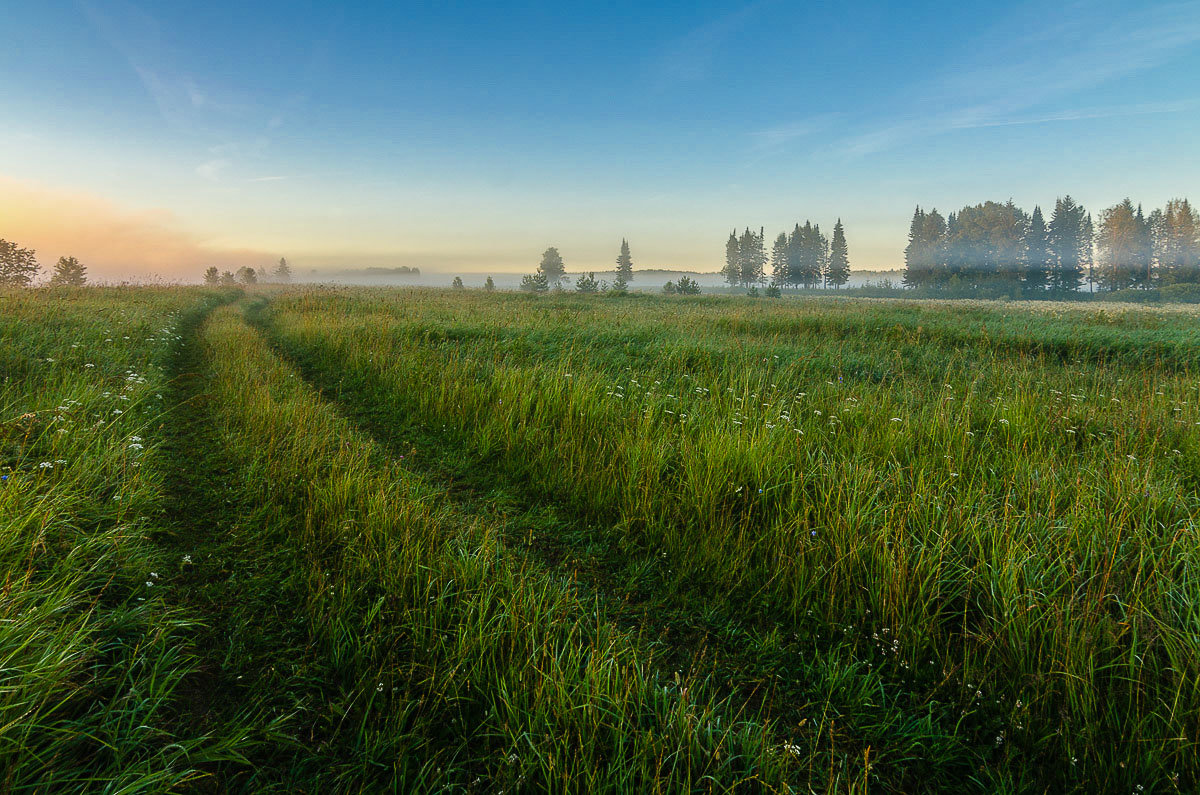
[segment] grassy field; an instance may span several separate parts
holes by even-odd
[[[811,792],[1189,792],[1200,783],[1200,381],[1200,319],[1195,312],[1127,307],[810,299],[535,296],[459,291],[300,288],[262,292],[128,289],[3,293],[0,331],[0,790]]]

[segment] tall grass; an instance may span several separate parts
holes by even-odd
[[[761,727],[711,696],[706,683],[655,672],[645,651],[598,617],[562,578],[526,567],[499,542],[494,528],[454,504],[357,431],[275,357],[233,310],[222,310],[202,334],[217,433],[235,466],[236,484],[261,510],[237,529],[248,557],[263,545],[282,544],[288,548],[285,576],[301,599],[292,606],[307,627],[308,644],[290,654],[325,662],[327,678],[316,702],[301,707],[310,747],[282,780],[290,786],[339,791],[402,782],[405,789],[462,788],[621,792],[779,788],[794,761]]]
[[[150,538],[161,526],[161,479],[155,466],[158,426],[169,420],[163,401],[165,363],[177,341],[178,317],[204,296],[165,290],[66,290],[50,293],[0,292],[0,586],[0,791],[154,791],[180,786],[198,777],[204,764],[238,757],[233,738],[175,733],[176,702],[196,664],[189,642],[198,619],[172,604],[171,591],[179,561],[166,558]]]
[[[597,537],[651,576],[642,578],[661,598],[784,636],[790,653],[812,656],[808,674],[836,659],[846,692],[865,687],[876,696],[848,707],[865,726],[873,709],[895,702],[930,721],[923,734],[931,747],[959,749],[959,760],[925,763],[946,787],[967,769],[984,788],[1023,788],[1036,781],[1057,788],[1185,786],[1196,778],[1200,667],[1197,644],[1197,387],[1192,377],[1200,339],[1188,314],[1076,310],[970,309],[838,301],[770,304],[737,299],[607,301],[390,292],[310,292],[281,295],[261,313],[278,346],[314,373],[329,373],[348,400],[444,429],[481,468],[595,521]],[[908,749],[888,769],[889,741],[875,739],[883,780],[914,764]],[[821,657],[833,637],[858,649],[853,659]]]

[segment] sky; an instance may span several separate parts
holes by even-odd
[[[622,238],[629,238],[636,267],[719,270],[730,229],[765,227],[769,237],[809,218],[827,230],[844,221],[853,269],[899,268],[913,206],[948,210],[990,199],[1051,209],[1056,197],[1069,193],[1095,213],[1127,196],[1152,208],[1200,186],[1200,2],[943,3],[645,2],[510,3],[247,0],[188,3],[139,0],[8,0],[0,68],[0,236],[37,250],[43,265],[73,253],[102,278],[197,279],[204,264],[260,266],[286,256],[296,269],[411,265],[428,272],[532,272],[546,246],[558,246],[570,271],[611,268]]]

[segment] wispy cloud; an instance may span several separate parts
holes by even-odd
[[[247,179],[246,181],[252,183],[258,183],[280,181],[289,179],[289,176],[279,175],[272,175],[268,176],[261,176]]]
[[[195,169],[197,175],[205,179],[212,181],[217,181],[223,171],[229,168],[230,161],[223,159],[214,159],[203,163]]]
[[[270,133],[283,127],[288,115],[308,101],[305,93],[296,91],[281,99],[261,103],[243,95],[235,88],[217,84],[193,73],[187,66],[181,52],[172,43],[171,31],[164,30],[155,17],[126,0],[107,0],[102,4],[92,0],[78,0],[80,6],[103,40],[123,57],[158,111],[165,125],[188,139],[203,141],[208,158],[193,170],[204,180],[219,180],[227,173],[245,169],[245,163],[263,158],[271,146]]]
[[[653,61],[651,71],[651,84],[655,90],[662,91],[679,84],[701,80],[709,75],[715,55],[726,41],[745,29],[771,0],[757,0],[749,4],[697,27],[667,45],[662,53]]]
[[[800,139],[806,138],[827,131],[842,115],[838,113],[825,113],[750,132],[750,136],[754,150],[778,150]]]
[[[1009,24],[996,27],[969,43],[971,55],[934,79],[915,84],[901,94],[900,101],[915,108],[880,122],[864,124],[837,147],[842,154],[857,157],[888,150],[911,140],[961,130],[1194,110],[1195,100],[1188,98],[1154,104],[1075,109],[1061,106],[1075,94],[1159,66],[1200,43],[1200,0],[1156,6],[1139,5],[1121,14],[1096,2],[1078,2],[1060,10],[1058,18],[1047,14],[1042,3],[1030,5]]]

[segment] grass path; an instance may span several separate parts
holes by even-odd
[[[859,660],[862,651],[841,637],[827,636],[823,643],[759,614],[732,614],[726,606],[685,597],[664,586],[663,562],[653,555],[615,547],[612,540],[621,534],[600,524],[605,518],[585,515],[565,501],[510,476],[500,460],[475,455],[468,444],[420,412],[373,372],[328,370],[318,352],[291,343],[273,331],[262,300],[250,306],[247,316],[277,354],[290,364],[326,402],[433,488],[450,494],[459,512],[498,527],[508,550],[524,558],[523,565],[568,578],[581,598],[595,603],[599,617],[631,633],[662,670],[711,680],[749,716],[756,716],[779,726],[780,742],[801,743],[818,766],[860,769],[867,765],[900,789],[918,785],[928,772],[961,766],[961,774],[970,774],[972,735],[940,728],[931,711],[916,717],[874,689],[876,673]]]

